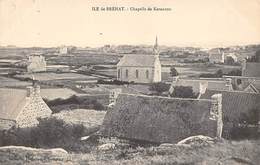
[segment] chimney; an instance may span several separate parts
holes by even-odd
[[[217,120],[217,131],[216,136],[217,138],[221,138],[222,136],[223,125],[222,112],[222,94],[215,94],[210,98],[213,100],[213,104],[212,105],[210,115],[213,117],[211,118]]]
[[[35,94],[40,95],[40,86],[39,85],[35,85],[34,88]]]
[[[115,105],[116,101],[116,100],[118,96],[122,91],[122,89],[120,88],[115,88],[117,89],[112,89],[109,96],[109,105]]]
[[[34,92],[33,87],[32,86],[28,86],[27,88],[26,86],[27,93],[27,97],[29,97],[33,96]]]
[[[231,78],[227,78],[225,79],[226,83],[226,86],[230,87],[229,88],[230,91],[232,88],[232,79]]]
[[[243,59],[242,64],[242,76],[246,75],[245,74],[247,61],[248,57],[245,59]]]
[[[204,94],[206,90],[208,87],[208,82],[206,81],[202,82],[200,82],[199,87],[199,94]]]

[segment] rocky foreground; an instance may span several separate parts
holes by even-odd
[[[238,142],[222,140],[220,141],[198,142],[185,141],[189,143],[171,144],[161,144],[160,146],[140,147],[132,147],[124,142],[124,144],[117,141],[110,142],[103,140],[104,144],[100,144],[89,153],[68,153],[62,149],[37,149],[26,147],[12,146],[0,147],[0,164],[96,164],[147,164],[172,164],[181,165],[185,164],[194,165],[213,165],[217,164],[220,165],[224,164],[229,165],[258,165],[260,161],[260,141],[242,141]]]

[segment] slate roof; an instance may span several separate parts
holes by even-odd
[[[18,89],[4,88],[0,88],[0,118],[3,119],[15,120],[19,114],[26,103],[26,94],[27,94],[26,90]]]
[[[224,119],[225,117],[229,118],[229,121],[232,122],[236,122],[238,121],[240,116],[244,113],[249,113],[251,110],[256,109],[260,111],[260,94],[252,93],[237,91],[224,91],[210,90],[206,90],[205,94],[204,94],[199,98],[204,99],[210,99],[212,95],[219,93],[222,93],[222,107],[224,115]]]
[[[127,66],[132,67],[130,66],[136,67],[134,66],[143,67],[154,67],[154,65],[156,58],[154,55],[145,55],[139,54],[135,54],[133,55],[125,55],[122,57],[117,65],[118,66]]]

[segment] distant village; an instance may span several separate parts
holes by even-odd
[[[14,46],[0,47],[0,129],[5,132],[17,128],[26,128],[37,127],[40,120],[52,117],[64,113],[73,113],[80,109],[86,111],[92,110],[105,112],[99,126],[98,135],[117,138],[138,140],[155,143],[175,143],[190,136],[201,135],[217,138],[233,139],[254,138],[259,137],[260,131],[260,45],[236,46],[209,49],[188,47],[174,47],[160,46],[157,36],[153,46],[145,45],[138,46],[124,45],[106,45],[98,48],[67,46],[62,46],[55,48],[19,48]],[[87,122],[84,117],[76,117],[73,121],[83,124]],[[80,111],[79,116],[84,114]]]

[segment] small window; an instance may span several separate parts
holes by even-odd
[[[214,102],[213,102],[210,109],[210,119],[213,120],[217,120],[218,116],[218,103]]]
[[[139,76],[139,73],[137,69],[136,71],[136,78],[140,77]]]
[[[237,85],[238,85],[242,84],[242,80],[241,79],[237,79]]]
[[[126,73],[125,74],[126,78],[128,78],[128,69],[126,69]]]
[[[146,77],[148,80],[149,76],[149,72],[150,71],[146,70]]]
[[[118,69],[118,78],[120,78],[120,69]]]

